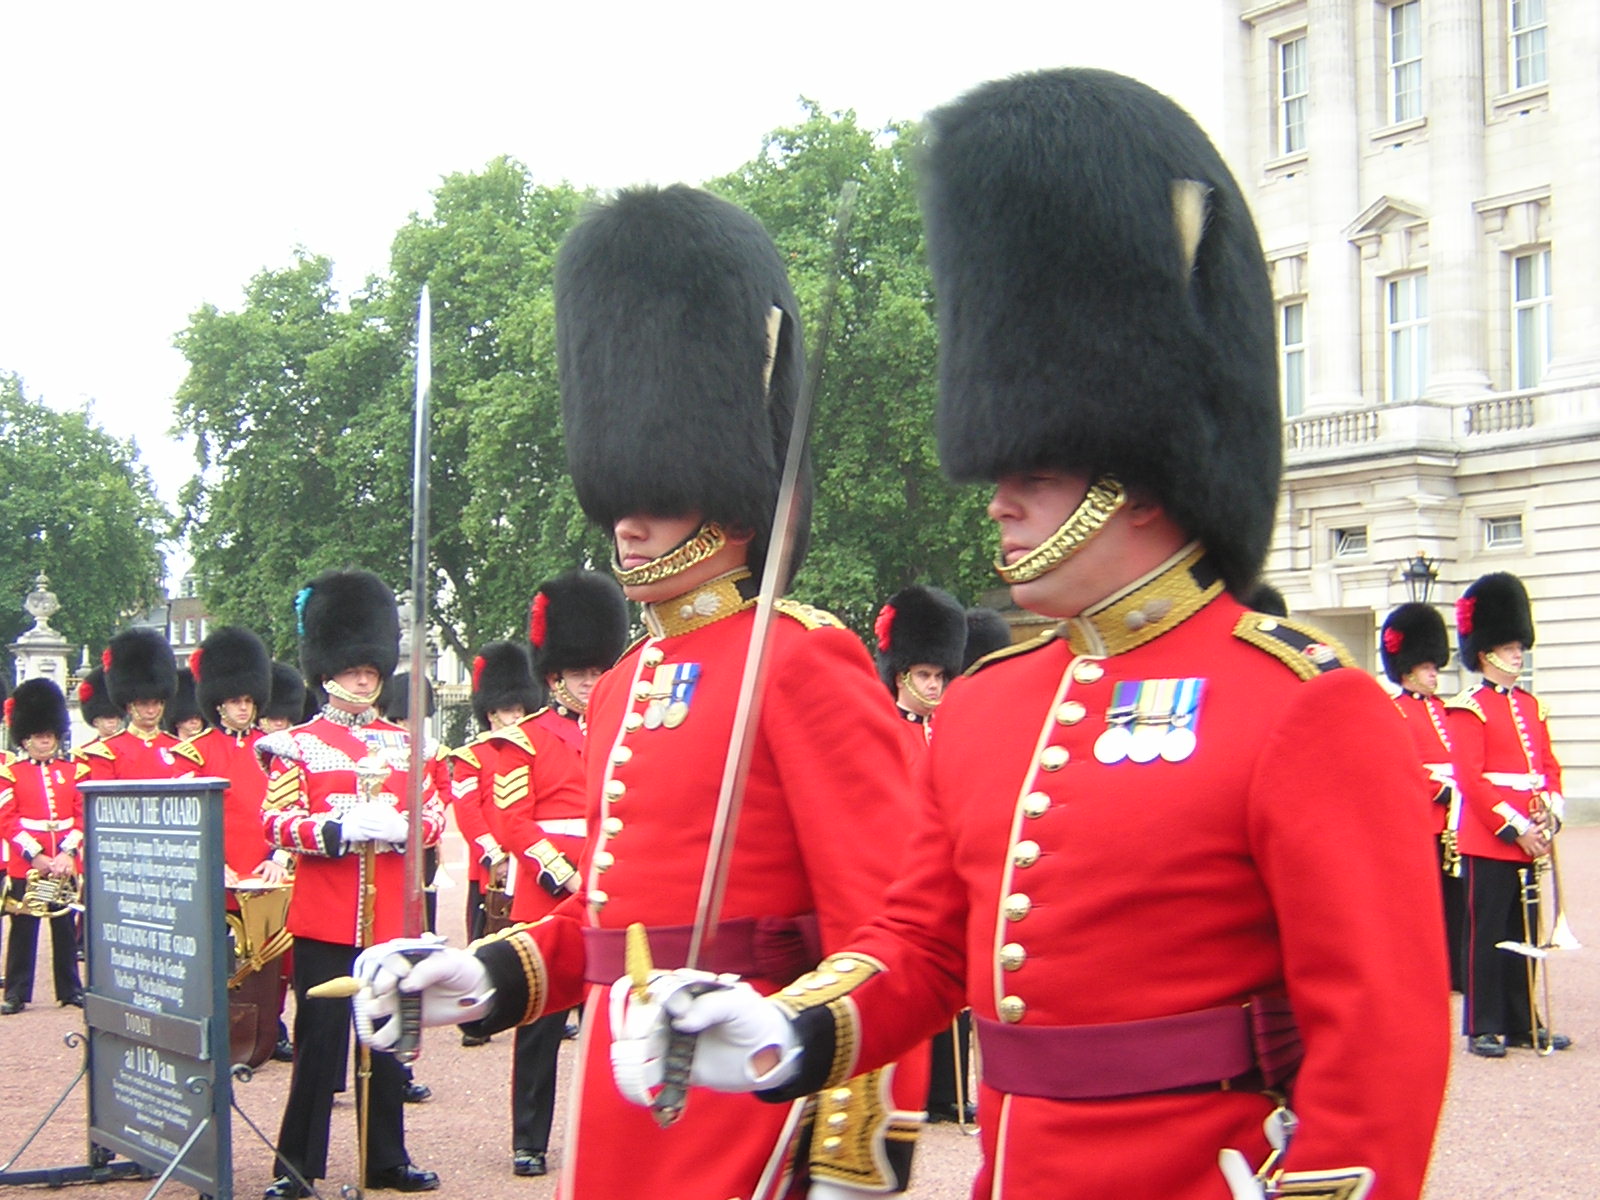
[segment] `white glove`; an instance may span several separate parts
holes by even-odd
[[[740,1093],[778,1087],[798,1071],[799,1047],[786,1013],[734,976],[715,977],[699,971],[654,972],[643,999],[634,996],[631,981],[625,978],[613,984],[610,996],[613,1076],[620,1092],[633,1102],[648,1106],[662,1083],[671,1029],[696,1036],[689,1083],[725,1092]],[[758,1072],[752,1060],[762,1050],[777,1050],[778,1062],[764,1073]],[[685,989],[692,983],[715,983],[716,989],[697,996]]]
[[[827,1180],[813,1180],[808,1184],[807,1200],[864,1200],[875,1193],[869,1193]]]
[[[358,803],[348,809],[340,819],[341,835],[346,842],[355,843],[368,841],[402,843],[408,839],[409,827],[406,817],[390,805],[379,802]]]
[[[430,1026],[457,1024],[475,1019],[486,1013],[495,992],[483,963],[473,954],[443,945],[436,936],[389,940],[364,950],[355,961],[352,972],[363,985],[352,1001],[358,1037],[376,1050],[391,1047],[400,1035],[399,993],[420,994],[422,1000],[421,1025]],[[426,956],[414,963],[405,956],[404,951],[427,951]]]

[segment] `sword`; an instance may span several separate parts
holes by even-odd
[[[842,185],[835,217],[832,268],[810,358],[792,422],[775,510],[775,516],[743,670],[685,966],[696,970],[714,942],[716,922],[723,904],[734,842],[754,748],[767,670],[775,602],[784,588],[794,550],[799,514],[799,475],[828,346],[849,230],[859,186],[853,179]],[[659,1125],[668,1126],[680,1116],[693,1054],[693,1035],[670,1033],[663,1087],[651,1109]]]

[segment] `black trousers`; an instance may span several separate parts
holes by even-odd
[[[349,999],[309,999],[305,992],[318,983],[349,974],[358,950],[350,946],[299,938],[294,943],[294,985],[297,1003],[294,1031],[295,1058],[277,1145],[280,1173],[287,1162],[308,1179],[325,1178],[334,1093],[341,1089],[346,1075],[352,1029]],[[405,1070],[390,1053],[372,1052],[367,1167],[372,1173],[408,1163],[403,1124]],[[357,1086],[357,1104],[362,1104],[362,1087]]]
[[[4,970],[6,1000],[21,1003],[32,1002],[38,937],[41,918],[15,913],[10,918],[11,923]],[[50,919],[52,968],[55,1000],[60,1003],[76,998],[82,990],[76,957],[77,937],[75,913],[69,912]],[[26,889],[26,879],[11,877],[7,880],[10,896],[20,904]]]
[[[1444,869],[1444,847],[1440,842],[1441,882],[1448,958],[1452,991],[1465,992],[1464,949],[1464,933],[1466,902],[1463,876],[1451,876]]]
[[[1462,941],[1464,978],[1463,1033],[1469,1036],[1485,1034],[1530,1036],[1531,1019],[1528,958],[1496,946],[1502,940],[1522,942],[1525,937],[1520,870],[1530,864],[1469,856],[1462,856],[1463,882],[1467,901]]]
[[[547,1151],[555,1106],[558,1057],[566,1026],[567,1013],[563,1011],[546,1015],[531,1023],[518,1027],[515,1033],[511,1093],[514,1150]]]
[[[475,941],[484,935],[485,921],[486,916],[483,906],[482,885],[476,880],[468,882],[465,917],[468,942]]]

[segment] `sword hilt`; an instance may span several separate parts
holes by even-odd
[[[680,1031],[672,1027],[669,1020],[668,1044],[664,1058],[662,1086],[650,1104],[650,1113],[660,1128],[667,1128],[681,1118],[685,1108],[698,1035]],[[725,984],[710,980],[703,980],[686,983],[679,991],[692,998],[724,988]]]

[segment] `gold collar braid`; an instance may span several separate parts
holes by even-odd
[[[742,566],[708,581],[684,594],[662,602],[644,605],[641,614],[644,625],[652,637],[675,637],[699,629],[754,606],[757,601],[758,583],[747,568]]]
[[[1048,539],[1009,565],[997,559],[995,571],[1007,585],[1023,584],[1037,579],[1065,561],[1102,528],[1126,501],[1126,491],[1113,476],[1103,475],[1092,483],[1080,504]]]
[[[648,585],[668,579],[709,558],[727,543],[726,533],[721,525],[714,521],[704,523],[697,532],[672,550],[637,567],[623,568],[613,553],[612,573],[624,588]]]

